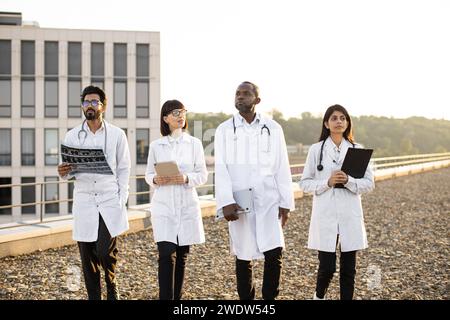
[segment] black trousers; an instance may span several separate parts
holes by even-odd
[[[105,273],[105,279],[107,290],[107,300],[113,300],[118,299],[118,294],[115,276],[115,272],[118,252],[117,245],[117,237],[111,237],[111,236],[100,214],[99,216],[98,240],[94,242],[78,242],[79,251],[80,253],[84,278],[89,300],[101,300],[101,285],[100,281],[101,277],[100,272],[100,266],[102,267]]]
[[[279,294],[279,287],[282,265],[282,248],[279,247],[265,252],[264,253],[265,258],[264,263],[263,281],[262,290],[262,296],[264,300],[274,300]],[[242,260],[236,258],[236,267],[237,289],[240,300],[253,300],[255,297],[255,290],[253,278],[253,270],[252,261]]]
[[[189,251],[189,246],[180,246],[171,242],[161,241],[163,242],[157,242],[158,252],[159,252],[158,267],[159,293],[160,300],[180,300],[182,296],[182,291],[184,279],[186,262]]]
[[[356,251],[351,251],[349,252],[341,252],[340,257],[340,300],[352,300],[354,291],[356,268]],[[336,252],[329,252],[319,251],[318,254],[319,262],[319,266],[316,285],[316,293],[317,297],[322,298],[324,297],[331,281],[336,270]]]

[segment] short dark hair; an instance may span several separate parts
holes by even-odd
[[[100,88],[92,85],[88,85],[90,86],[85,87],[81,95],[81,103],[83,102],[86,95],[91,94],[98,94],[103,105],[106,106],[106,97],[105,92]]]
[[[248,81],[245,81],[240,84],[247,84],[251,86],[252,86],[254,94],[255,94],[256,98],[259,98],[259,87],[253,83]]]
[[[326,111],[322,121],[322,129],[319,141],[322,141],[326,139],[330,136],[330,130],[325,127],[325,122],[329,122],[328,121],[332,114],[336,111],[343,113],[347,120],[348,124],[347,128],[343,134],[343,137],[347,140],[352,143],[354,143],[354,140],[352,126],[352,122],[349,114],[345,108],[342,106],[337,104],[329,107]]]
[[[179,101],[177,100],[167,100],[163,105],[161,109],[160,120],[160,131],[162,136],[166,136],[171,134],[170,128],[168,124],[164,121],[164,117],[169,115],[173,110],[180,109],[185,109],[184,105]],[[183,129],[187,129],[188,127],[188,123],[186,118],[185,127],[184,125]]]

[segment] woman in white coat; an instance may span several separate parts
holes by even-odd
[[[207,180],[208,173],[206,167],[203,147],[200,140],[184,132],[188,125],[186,118],[186,110],[182,103],[176,100],[169,100],[163,104],[160,116],[160,130],[163,137],[150,143],[145,180],[155,190],[151,202],[151,220],[154,238],[157,245],[159,254],[158,265],[159,295],[161,300],[181,300],[186,260],[190,245],[204,243],[205,239],[199,199],[195,187],[204,184]],[[154,164],[168,161],[175,161],[181,174],[176,176],[158,176],[155,172]]]
[[[353,147],[362,148],[353,141],[351,118],[345,108],[339,105],[333,105],[327,109],[322,122],[322,132],[318,143],[312,145],[309,150],[300,185],[304,192],[313,193],[313,202],[308,241],[308,248],[318,250],[319,266],[314,299],[324,299],[327,290],[336,269],[336,248],[340,246],[340,299],[353,299],[354,282],[356,271],[356,251],[367,248],[367,241],[360,195],[370,191],[374,188],[374,178],[369,165],[363,178],[357,179],[347,175],[340,169],[348,149]],[[344,188],[338,188],[335,186],[344,184]]]

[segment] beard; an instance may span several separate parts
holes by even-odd
[[[235,103],[235,106],[238,111],[245,114],[246,113],[252,113],[254,110],[254,105],[248,104],[243,104]]]
[[[86,120],[92,120],[99,119],[101,115],[101,112],[93,110],[94,109],[87,109],[84,113]]]

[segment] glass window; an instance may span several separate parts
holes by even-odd
[[[81,81],[75,81],[69,80],[68,83],[68,117],[73,117],[77,118],[81,117],[80,99],[81,89]]]
[[[58,163],[58,155],[59,157],[58,148],[58,129],[45,129],[45,165],[57,165]]]
[[[146,182],[145,179],[141,178],[143,179],[136,179],[136,190],[138,193],[141,192],[146,192],[148,193],[141,194],[137,194],[136,199],[137,204],[145,204],[150,202],[149,191],[149,186]]]
[[[45,116],[48,117],[58,117],[58,81],[52,80],[46,80],[45,83]]]
[[[21,198],[22,204],[32,203],[36,202],[36,188],[35,184],[30,186],[22,186],[21,189]],[[35,214],[36,212],[36,205],[29,205],[27,206],[23,206],[22,209],[22,213]],[[22,177],[21,179],[21,183],[23,184],[28,183],[35,183],[35,178],[33,177]]]
[[[52,41],[46,41],[45,44],[45,75],[58,75],[58,42]]]
[[[21,44],[21,74],[24,75],[34,75],[35,73],[35,45],[34,41],[22,41]]]
[[[114,117],[119,118],[123,118],[127,116],[126,102],[127,98],[126,92],[127,88],[127,86],[126,82],[114,82]]]
[[[34,166],[35,164],[35,130],[33,129],[21,129],[21,164],[25,166]]]
[[[11,80],[0,80],[0,117],[10,117],[11,115]]]
[[[68,199],[72,200],[70,201],[68,201],[68,211],[70,215],[72,212],[73,203],[73,199],[74,183],[72,183],[74,182],[66,184],[68,185]]]
[[[50,184],[45,184],[45,201],[54,201],[59,199],[58,187],[58,183],[48,183]],[[59,213],[59,203],[46,203],[45,206],[45,213]],[[45,182],[56,181],[58,181],[58,177],[45,177]]]
[[[104,84],[103,80],[92,80],[91,84],[94,86],[98,87],[102,89],[104,88]]]
[[[104,76],[104,44],[102,43],[91,43],[91,75],[94,76]]]
[[[11,73],[11,41],[9,40],[0,40],[0,58],[1,56],[0,63],[0,75],[10,75]]]
[[[138,81],[136,84],[136,117],[139,118],[148,118],[149,116],[149,86],[148,82],[144,82]]]
[[[5,188],[0,188],[0,206],[2,206],[11,205],[12,196],[11,187],[7,187]],[[8,184],[8,185],[12,183],[12,179],[10,178],[0,177],[0,185],[4,185]],[[12,213],[11,208],[7,208],[3,209],[0,209],[0,214],[10,214]]]
[[[139,77],[149,77],[149,45],[147,44],[137,44],[136,47],[136,76]]]
[[[82,63],[81,52],[81,43],[79,42],[69,42],[68,45],[68,75],[74,75],[81,76],[81,67]]]
[[[7,128],[0,128],[0,138],[1,136],[0,143],[0,166],[10,166],[11,164],[11,129]]]
[[[146,164],[148,155],[149,143],[149,129],[136,129],[136,163],[139,164]]]
[[[34,117],[35,115],[35,85],[34,80],[22,80],[21,83],[21,103],[22,117]]]
[[[114,46],[114,76],[117,77],[126,77],[127,75],[127,45],[125,44],[121,44],[115,43]]]

